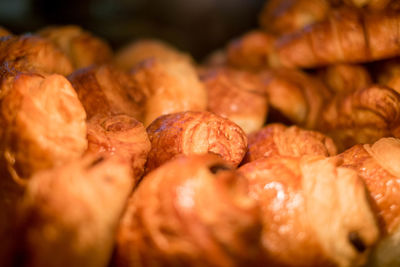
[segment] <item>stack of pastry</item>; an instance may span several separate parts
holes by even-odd
[[[216,52],[201,64],[197,64],[191,56],[162,41],[146,39],[133,41],[114,53],[106,41],[76,26],[47,27],[29,35],[14,35],[0,27],[0,240],[0,266],[46,267],[81,266],[101,267],[170,266],[277,266],[281,267],[314,266],[400,266],[400,138],[400,37],[400,7],[396,0],[269,0],[259,14],[260,28],[252,30]]]

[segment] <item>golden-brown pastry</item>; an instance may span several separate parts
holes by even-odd
[[[330,10],[330,5],[328,0],[315,0],[311,1],[307,0],[270,0],[265,2],[264,6],[259,17],[259,21],[262,28],[268,32],[271,32],[277,34],[283,34],[300,30],[309,25],[326,19]]]
[[[118,231],[115,258],[113,266],[119,267],[164,266],[207,266],[220,267],[251,266],[266,266],[262,260],[260,238],[261,226],[258,209],[247,195],[247,185],[243,178],[215,155],[193,155],[179,157],[167,163],[145,177],[129,201]]]
[[[395,128],[400,126],[400,94],[393,90],[384,86],[372,85],[372,86],[347,94],[336,95],[333,99],[326,104],[322,112],[316,128],[331,137],[335,142],[340,152],[356,144],[368,143],[372,143],[385,136],[391,136]]]
[[[119,157],[131,163],[133,174],[135,181],[139,180],[143,174],[145,165],[151,146],[146,130],[142,123],[141,123],[132,117],[120,114],[108,116],[98,115],[91,118],[87,124],[88,132],[87,136],[88,142],[88,154],[102,155],[103,157],[114,156]]]
[[[130,70],[131,68],[135,66],[142,61],[150,58],[157,59],[164,62],[185,61],[192,65],[193,61],[190,55],[180,51],[168,44],[160,40],[150,39],[143,39],[131,43],[122,48],[116,53],[114,63],[115,61],[116,65],[126,70]]]
[[[273,44],[276,38],[271,34],[264,32],[260,30],[255,30],[249,32],[245,34],[239,38],[230,42],[227,47],[227,62],[231,65],[235,67],[253,70],[258,70],[266,67],[269,63],[268,58],[273,46]]]
[[[31,73],[20,73],[13,77],[9,77],[0,90],[4,95],[0,103],[0,141],[1,161],[6,162],[7,170],[15,177],[27,178],[38,171],[56,166],[81,156],[87,148],[86,130],[86,114],[73,88],[66,78],[57,74],[45,76]]]
[[[11,35],[11,32],[10,32],[5,28],[1,26],[0,27],[0,37]]]
[[[231,121],[209,112],[188,112],[176,113],[162,116],[156,119],[152,124],[147,127],[147,131],[152,146],[146,166],[146,172],[151,171],[177,155],[182,154],[188,155],[195,154],[204,154],[209,152],[217,154],[231,165],[236,166],[242,161],[247,149],[247,139],[243,130],[237,125]]]
[[[224,67],[226,68],[214,68],[204,72],[201,79],[207,91],[208,99],[208,110],[218,115],[229,119],[237,124],[247,133],[260,129],[266,120],[268,109],[268,100],[266,88],[259,76],[250,72],[232,69],[234,68]]]
[[[73,69],[70,61],[65,54],[58,49],[53,43],[43,38],[32,35],[24,35],[20,36],[10,36],[0,37],[0,63],[1,65],[5,64],[20,71],[32,72],[44,74],[50,74],[55,73],[65,75],[71,73]]]
[[[393,138],[383,138],[371,145],[357,145],[339,155],[343,162],[343,166],[355,169],[363,179],[368,189],[370,195],[374,210],[378,217],[378,220],[381,231],[384,235],[383,239],[379,242],[374,251],[368,266],[377,266],[381,267],[400,266],[400,260],[399,256],[400,244],[400,175],[399,166],[400,140]]]
[[[252,133],[248,135],[248,150],[243,162],[246,163],[263,157],[284,156],[300,157],[305,155],[326,156],[331,156],[336,155],[337,151],[336,147],[332,139],[317,131],[306,130],[295,126],[288,127],[282,124],[274,123],[266,126],[260,130]]]
[[[360,8],[365,7],[371,10],[382,10],[389,6],[389,5],[391,2],[395,2],[398,0],[342,0],[344,4]]]
[[[142,121],[144,116],[144,112],[146,97],[141,88],[131,77],[128,73],[126,73],[111,65],[102,65],[98,66],[93,66],[73,72],[68,78],[76,91],[87,113],[88,119],[97,114],[107,115],[123,113],[133,117],[138,120]]]
[[[365,12],[354,9],[343,8],[332,12],[327,20],[317,23],[301,31],[288,35],[283,36],[277,40],[274,46],[274,52],[270,53],[269,61],[272,66],[301,67],[309,68],[339,63],[355,63],[368,62],[400,55],[400,34],[397,29],[400,18],[399,13],[390,11],[378,12]]]
[[[262,158],[243,165],[238,171],[248,179],[250,187],[250,196],[260,203],[263,219],[263,228],[262,241],[268,260],[268,266],[291,267],[308,267],[345,266],[350,267],[359,266],[365,263],[367,256],[378,237],[378,229],[375,219],[368,202],[364,185],[354,170],[338,166],[338,162],[333,158],[309,156],[304,158],[282,157],[276,157]]]
[[[370,75],[368,71],[365,67],[361,65],[351,64],[346,64],[342,63],[328,66],[318,71],[318,76],[327,86],[330,90],[336,93],[347,93],[355,91],[359,89],[363,89],[372,84],[372,80]]]
[[[298,70],[284,69],[275,69],[277,70],[266,71],[261,74],[263,77],[263,81],[267,87],[267,91],[269,98],[270,110],[277,110],[293,123],[306,128],[314,128],[317,123],[321,110],[325,101],[330,98],[331,93],[329,91],[322,82],[307,74]]]
[[[129,164],[116,158],[107,159],[95,157],[86,157],[57,168],[42,172],[32,177],[27,186],[23,201],[21,205],[19,226],[21,230],[20,250],[18,266],[41,267],[85,266],[90,267],[103,267],[107,265],[111,257],[116,230],[127,199],[132,190],[133,184]]]
[[[111,47],[102,39],[93,35],[89,32],[84,30],[78,26],[74,25],[69,25],[67,26],[50,26],[38,31],[38,35],[39,35],[51,41],[67,55],[71,61],[75,69],[86,67],[95,64],[103,64],[111,61],[113,57]]]
[[[185,60],[160,60],[157,58],[151,58],[136,66],[131,72],[131,76],[145,95],[146,96],[144,125],[148,126],[153,120],[162,115],[178,112],[189,111],[199,111],[206,110],[207,106],[207,95],[206,90],[200,81],[195,68],[192,64]]]
[[[400,93],[400,58],[396,57],[397,58],[394,58],[377,62],[372,66],[372,70],[375,75],[374,79],[375,78],[379,84],[385,85],[391,88]]]

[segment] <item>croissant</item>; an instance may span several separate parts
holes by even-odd
[[[207,93],[197,74],[196,70],[192,64],[185,60],[161,60],[157,58],[151,58],[136,66],[131,72],[131,76],[146,97],[145,106],[145,110],[144,125],[147,126],[158,117],[165,114],[187,111],[199,111],[206,110],[207,106]]]
[[[399,35],[397,28],[399,21],[399,17],[398,13],[389,11],[381,12],[364,12],[353,9],[343,8],[332,12],[327,20],[317,23],[301,31],[288,35],[283,36],[275,42],[274,51],[270,53],[269,61],[272,66],[278,66],[310,68],[332,64],[341,63],[348,63],[367,62],[396,56],[400,54]]]
[[[291,122],[306,128],[315,128],[322,109],[324,104],[331,96],[330,92],[321,81],[305,73],[298,70],[284,69],[274,69],[276,70],[265,71],[260,74],[267,89],[269,100],[271,115],[275,109]]]
[[[273,44],[276,38],[276,37],[271,34],[258,30],[248,32],[239,38],[234,40],[229,43],[226,50],[227,56],[227,63],[234,67],[247,69],[254,70],[259,70],[267,67],[269,63],[268,59],[273,47]]]
[[[372,85],[372,86],[346,94],[337,95],[330,101],[325,106],[321,113],[320,119],[316,129],[320,129],[324,133],[331,137],[337,145],[340,152],[358,143],[372,143],[383,137],[393,135],[396,128],[400,126],[400,94],[393,90],[384,86]]]
[[[120,49],[116,54],[114,60],[116,65],[123,69],[128,70],[135,66],[139,63],[147,59],[152,58],[161,61],[165,62],[184,61],[189,64],[193,64],[193,60],[190,55],[180,51],[175,48],[169,44],[159,40],[149,39],[144,39],[137,41],[133,42]]]
[[[333,158],[311,156],[300,158],[282,157],[276,157],[262,158],[246,164],[239,168],[239,172],[248,180],[250,188],[250,196],[260,204],[262,211],[263,223],[262,241],[265,253],[268,258],[268,266],[274,267],[315,266],[359,266],[364,264],[371,249],[377,240],[379,233],[373,213],[369,205],[364,185],[354,170],[338,166],[339,162]]]
[[[338,156],[343,160],[342,165],[356,170],[367,186],[372,202],[374,211],[377,215],[380,229],[384,236],[379,242],[374,251],[368,266],[377,266],[381,267],[400,266],[400,258],[397,256],[400,249],[400,199],[399,195],[400,189],[400,178],[398,155],[400,152],[400,143],[399,139],[391,138],[382,138],[373,144],[357,145],[347,150]]]
[[[103,157],[110,156],[117,156],[131,163],[134,178],[136,182],[140,179],[144,171],[144,168],[151,145],[147,134],[143,124],[131,117],[126,115],[116,115],[108,116],[96,115],[87,122],[88,134],[87,132],[88,146],[87,154],[103,155]]]
[[[143,121],[145,112],[144,107],[146,97],[139,85],[131,78],[129,74],[122,71],[117,68],[110,65],[101,65],[99,66],[93,66],[73,72],[68,78],[76,91],[80,100],[85,108],[88,118],[98,114],[107,115],[123,113],[133,117],[139,121]]]
[[[18,226],[20,230],[19,245],[16,256],[18,266],[41,267],[85,266],[90,267],[102,267],[107,266],[113,249],[115,233],[127,199],[133,187],[133,182],[129,165],[116,158],[105,159],[101,158],[87,157],[67,164],[61,167],[39,173],[31,178],[27,185],[23,200],[21,204]]]
[[[259,21],[261,26],[265,31],[277,34],[283,34],[296,31],[314,23],[326,19],[330,10],[330,5],[328,0],[316,0],[312,1],[306,0],[270,0],[265,2],[265,4],[259,16]]]
[[[37,34],[51,41],[67,55],[71,61],[75,69],[83,68],[95,64],[103,64],[112,61],[112,51],[110,46],[103,40],[75,25],[69,25],[67,26],[55,26],[47,27],[37,32]]]
[[[242,161],[247,149],[247,139],[243,130],[237,125],[231,121],[209,112],[192,112],[190,111],[165,115],[158,118],[146,128],[151,144],[151,149],[149,153],[146,168],[146,172],[151,171],[177,155],[182,154],[188,155],[195,154],[202,154],[210,152],[218,155],[230,164],[236,166]]]
[[[259,76],[249,72],[237,70],[227,67],[209,69],[200,77],[207,91],[208,99],[208,110],[218,115],[229,119],[237,124],[247,133],[260,129],[266,120],[268,109],[268,99],[266,89]]]
[[[343,63],[341,64],[330,65],[325,68],[318,70],[317,75],[325,84],[330,90],[336,93],[347,93],[366,88],[372,84],[372,80],[371,76],[365,66],[354,64],[345,64]]]
[[[24,72],[33,72],[43,74],[50,74],[55,73],[63,75],[67,75],[72,72],[73,69],[70,61],[65,54],[58,49],[53,43],[43,38],[32,35],[10,36],[0,37],[0,65],[8,64],[8,66]]]
[[[73,88],[65,77],[55,74],[45,76],[31,73],[15,73],[11,71],[8,78],[3,81],[0,91],[3,96],[0,101],[0,160],[7,166],[7,171],[15,178],[27,178],[38,171],[56,166],[77,158],[81,157],[87,147],[86,130],[86,114]],[[7,69],[3,68],[2,72],[7,74]]]
[[[120,224],[117,236],[117,243],[113,266],[117,267],[166,266],[213,266],[217,267],[252,266],[264,266],[260,243],[261,223],[257,206],[247,195],[247,183],[221,159],[214,155],[193,155],[179,157],[165,164],[145,177],[130,199]]]
[[[256,160],[263,157],[286,156],[298,157],[306,155],[325,156],[332,156],[337,154],[337,149],[332,139],[319,132],[303,129],[296,126],[288,127],[282,124],[276,123],[272,124],[269,124],[261,129],[248,135],[248,150],[243,161],[245,163]]]

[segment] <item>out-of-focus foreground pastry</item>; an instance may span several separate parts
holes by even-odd
[[[145,164],[147,160],[147,156],[150,150],[151,146],[146,130],[142,124],[131,116],[121,114],[109,116],[98,115],[91,118],[87,123],[88,132],[87,136],[88,140],[88,149],[86,153],[106,157],[118,157],[130,163],[132,168],[134,180],[138,182],[144,171]]]
[[[264,266],[260,240],[261,226],[257,205],[247,196],[248,186],[245,180],[220,158],[214,155],[192,155],[178,157],[145,176],[142,182],[129,201],[118,232],[116,252],[113,266],[119,267],[148,266],[213,266],[217,267],[240,266]]]
[[[353,169],[338,167],[338,161],[332,158],[310,156],[301,158],[285,157],[276,157],[264,158],[245,164],[239,169],[240,173],[246,177],[250,186],[250,196],[259,202],[262,211],[263,223],[262,241],[268,261],[268,266],[343,266],[351,267],[363,265],[366,261],[369,253],[378,238],[378,230],[374,216],[368,202],[364,185]]]
[[[15,265],[27,267],[52,267],[75,266],[102,267],[107,266],[113,249],[115,232],[126,201],[133,187],[133,182],[129,164],[117,158],[106,159],[95,157],[85,157],[85,158],[65,165],[61,167],[46,171],[33,176],[28,183],[21,206],[19,220],[19,241],[15,257]]]
[[[6,64],[11,67],[23,72],[33,72],[43,74],[50,74],[55,73],[63,75],[67,75],[72,72],[73,69],[70,61],[65,54],[49,41],[41,37],[27,34],[28,35],[14,36],[8,36],[0,37],[0,64]]]
[[[209,112],[182,112],[162,116],[156,119],[152,124],[148,126],[147,130],[152,147],[147,159],[146,172],[153,170],[167,161],[180,154],[190,155],[195,154],[203,154],[211,152],[218,155],[231,165],[236,166],[242,161],[247,149],[247,140],[246,135],[240,127],[231,121]]]
[[[319,132],[302,129],[296,126],[288,127],[282,124],[274,123],[266,126],[259,130],[248,135],[248,150],[243,161],[245,163],[264,157],[285,156],[299,157],[307,155],[324,156],[332,156],[336,155],[337,151],[336,147],[332,139]]]
[[[250,72],[242,71],[231,68],[212,68],[204,72],[201,78],[207,91],[208,97],[208,110],[218,115],[229,119],[237,124],[247,133],[260,129],[266,120],[268,109],[268,100],[266,88],[259,76]]]
[[[381,267],[400,266],[400,260],[399,256],[400,246],[400,173],[399,166],[400,140],[393,138],[383,138],[371,145],[357,145],[339,155],[343,161],[342,165],[356,170],[365,183],[371,196],[372,206],[378,218],[380,229],[384,236],[377,245],[371,258],[368,266],[377,266]]]
[[[75,69],[77,69],[89,66],[93,64],[103,64],[112,61],[112,51],[108,44],[103,40],[97,37],[77,26],[73,25],[67,26],[53,26],[42,29],[36,34],[51,41],[65,53],[71,61]]]
[[[43,76],[38,74],[30,73],[21,73],[10,71],[3,66],[3,78],[1,88],[2,97],[0,101],[0,134],[1,140],[0,145],[1,159],[5,164],[8,172],[16,178],[27,178],[38,171],[56,166],[80,157],[85,151],[87,147],[86,130],[86,114],[73,88],[66,78],[57,74]]]

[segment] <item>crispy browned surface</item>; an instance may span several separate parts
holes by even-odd
[[[274,69],[276,70],[266,71],[262,74],[264,83],[266,84],[271,109],[275,109],[287,117],[292,122],[300,126],[308,128],[314,128],[317,123],[317,121],[324,103],[330,96],[329,90],[318,80],[299,70],[283,69]]]
[[[400,265],[398,254],[400,247],[400,186],[400,176],[399,163],[400,143],[399,139],[391,138],[383,138],[372,145],[357,145],[339,155],[343,162],[343,166],[354,168],[363,179],[367,187],[373,209],[378,218],[380,229],[384,236],[379,242],[375,248],[369,262],[368,266],[373,267],[390,267]]]
[[[0,27],[0,37],[5,36],[11,35],[11,32],[10,32],[5,28],[1,26]]]
[[[334,159],[314,158],[270,157],[257,160],[244,165],[238,171],[248,179],[250,186],[250,195],[261,204],[263,218],[263,243],[265,251],[269,258],[269,266],[358,266],[365,261],[369,249],[375,242],[377,238],[377,230],[373,216],[366,200],[364,187],[355,173],[348,169],[338,168]],[[357,233],[366,250],[355,250],[349,239],[349,232],[358,231]]]
[[[135,67],[131,72],[131,76],[146,96],[144,125],[147,126],[158,117],[165,114],[187,111],[201,111],[206,109],[207,105],[207,94],[205,89],[198,77],[196,70],[193,65],[186,60],[166,60],[155,58],[145,60],[145,61]]]
[[[208,110],[218,115],[229,119],[237,124],[247,133],[260,129],[265,122],[268,110],[268,98],[265,86],[258,75],[248,72],[225,67],[225,68],[210,69],[203,74],[201,79],[204,84],[207,91],[208,99]]]
[[[246,152],[247,148],[247,139],[245,133],[239,126],[227,119],[221,117],[209,112],[182,112],[162,116],[155,120],[152,124],[147,127],[147,131],[152,147],[148,157],[146,168],[147,172],[156,168],[172,158],[179,154],[191,155],[192,154],[202,154],[210,152],[215,153],[232,165],[236,166],[240,163]]]
[[[306,155],[312,155],[331,156],[336,155],[337,151],[336,147],[331,138],[328,137],[319,132],[302,129],[296,126],[287,127],[282,124],[275,123],[277,124],[269,124],[260,130],[248,135],[248,150],[243,162],[249,162],[263,157],[284,156],[300,157]]]
[[[86,114],[73,88],[66,78],[57,74],[42,76],[38,74],[20,74],[8,78],[6,85],[11,86],[9,89],[5,89],[6,94],[1,101],[0,123],[1,127],[0,131],[1,141],[0,150],[2,155],[1,160],[6,163],[8,171],[12,174],[26,178],[38,171],[62,164],[72,159],[80,157],[87,148],[86,131]]]
[[[20,253],[19,266],[40,267],[84,266],[93,267],[106,267],[110,259],[114,243],[114,236],[126,201],[132,189],[133,185],[129,164],[120,161],[116,158],[105,159],[93,157],[86,157],[57,168],[42,172],[32,177],[27,186],[21,208],[20,222],[22,238],[19,243]]]
[[[140,185],[131,198],[120,225],[118,235],[114,266],[122,267],[137,266],[208,266],[217,267],[230,266],[264,266],[260,256],[261,246],[260,242],[261,224],[257,205],[247,197],[248,190],[246,181],[215,155],[193,155],[179,157],[165,164],[145,177]]]
[[[143,174],[145,165],[151,146],[146,130],[142,123],[127,115],[116,115],[106,116],[98,115],[91,118],[87,123],[88,131],[88,148],[87,153],[92,154],[106,156],[104,157],[114,156],[119,157],[131,163],[133,174],[135,181],[139,180]]]
[[[39,35],[51,41],[61,49],[70,59],[75,69],[86,67],[93,64],[103,64],[111,61],[113,56],[111,48],[105,41],[100,38],[95,36],[76,25],[69,25],[67,26],[50,26],[38,31],[38,35]]]
[[[325,107],[322,112],[317,128],[329,136],[334,140],[340,151],[360,143],[372,143],[385,136],[391,136],[394,129],[399,126],[400,120],[400,95],[395,91],[384,86],[372,85],[372,86],[347,94],[336,95]]]
[[[227,50],[227,62],[231,65],[235,67],[243,68],[247,69],[256,70],[264,68],[268,65],[268,56],[272,49],[275,38],[272,34],[270,34],[257,30],[248,32],[239,38],[229,43]]]
[[[303,29],[305,27],[319,21],[326,19],[330,10],[330,5],[328,0],[315,0],[311,1],[307,0],[267,0],[259,16],[259,21],[262,28],[268,32],[272,32],[278,34],[282,34],[292,32]]]
[[[69,79],[77,93],[79,98],[86,110],[88,118],[90,118],[97,114],[105,115],[118,114],[123,113],[131,116],[138,120],[142,121],[144,114],[144,105],[146,100],[146,96],[142,91],[140,85],[133,80],[130,75],[110,65],[103,65],[99,66],[93,66],[76,71],[67,77]]]
[[[21,36],[8,36],[0,37],[0,64],[7,63],[9,67],[15,68],[20,71],[34,72],[44,74],[50,74],[55,73],[65,75],[67,75],[73,71],[71,63],[64,53],[62,52],[54,45],[49,41],[40,37],[32,35],[23,35]]]
[[[372,80],[369,73],[365,67],[361,65],[351,64],[346,64],[342,63],[328,66],[318,71],[318,75],[321,80],[326,84],[329,89],[336,93],[346,93],[355,91],[359,89],[363,89],[372,84]]]
[[[343,9],[332,12],[327,20],[315,24],[302,31],[289,35],[284,36],[277,41],[274,46],[275,52],[271,54],[270,60],[270,64],[274,66],[299,67],[309,68],[337,63],[350,63],[365,62],[392,57],[400,54],[400,33],[397,29],[400,17],[397,13],[388,11],[382,12],[363,12],[352,9]]]
[[[400,224],[400,181],[399,179],[400,175],[395,175],[389,171],[376,160],[376,156],[370,154],[365,148],[365,146],[360,144],[352,147],[338,156],[343,160],[343,166],[354,168],[363,179],[371,196],[372,205],[378,217],[382,232],[391,234],[396,227]],[[382,153],[392,153],[392,157],[397,158],[397,154],[393,154],[393,150],[389,146],[386,151],[379,151]],[[384,138],[380,142],[386,142]],[[398,168],[398,166],[393,166],[394,168]]]

